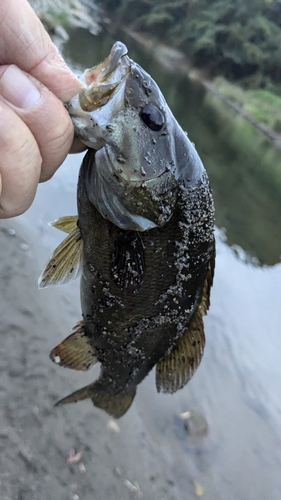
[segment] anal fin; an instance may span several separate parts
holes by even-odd
[[[83,323],[79,322],[73,329],[73,333],[51,351],[50,356],[52,361],[59,365],[77,370],[87,371],[87,370],[98,361],[95,355],[94,349],[91,345],[87,336],[85,335],[84,330]]]

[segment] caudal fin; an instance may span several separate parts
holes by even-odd
[[[123,393],[115,394],[111,394],[104,389],[101,384],[100,380],[97,381],[74,392],[68,396],[62,399],[55,404],[55,406],[58,406],[70,403],[75,403],[87,399],[91,399],[94,405],[95,406],[107,412],[111,416],[117,419],[124,415],[131,405],[134,398],[136,392],[135,390],[129,394]]]

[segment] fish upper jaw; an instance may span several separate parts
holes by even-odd
[[[124,95],[127,77],[130,72],[131,66],[131,61],[127,55],[127,48],[122,42],[116,42],[113,46],[110,54],[102,63],[90,69],[86,69],[80,79],[85,84],[78,95],[71,99],[67,106],[68,111],[72,119],[76,135],[87,146],[97,150],[104,146],[104,141],[97,128],[98,127],[109,122],[112,116],[124,107]]]

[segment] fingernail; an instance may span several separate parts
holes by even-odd
[[[15,106],[22,109],[26,109],[31,107],[35,105],[40,99],[41,93],[28,76],[15,65],[10,65],[5,72],[2,77],[0,81],[0,92],[5,99]]]

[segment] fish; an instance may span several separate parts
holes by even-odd
[[[120,418],[131,406],[138,386],[155,366],[157,391],[172,394],[186,385],[200,364],[205,344],[203,317],[209,308],[215,265],[214,204],[207,174],[194,145],[176,120],[157,84],[147,72],[129,57],[127,47],[121,42],[116,42],[105,60],[93,68],[85,70],[81,78],[84,87],[67,105],[74,126],[75,134],[88,148],[80,169],[77,190],[78,215],[62,217],[51,224],[68,235],[50,257],[39,279],[39,288],[65,284],[80,276],[80,286],[82,317],[71,334],[51,351],[50,358],[59,365],[77,370],[87,370],[96,363],[100,363],[100,374],[97,380],[58,401],[55,406],[90,399],[94,405],[115,418]]]

